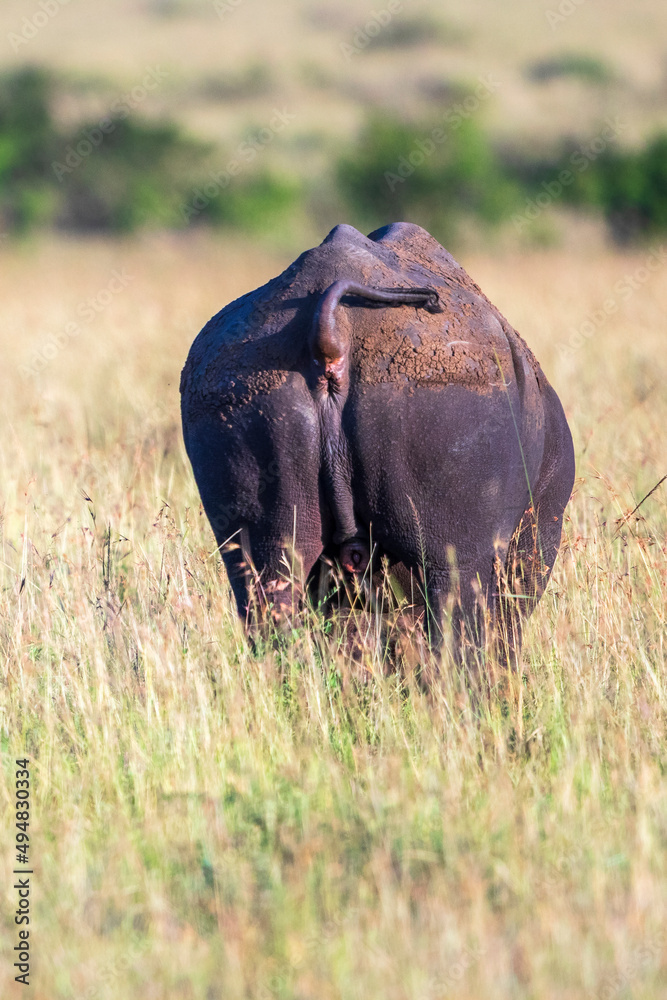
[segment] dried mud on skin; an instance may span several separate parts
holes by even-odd
[[[372,329],[368,320],[361,325],[363,332],[355,333],[353,344],[352,376],[361,386],[391,383],[437,388],[452,384],[461,385],[479,392],[489,392],[501,383],[501,373],[496,357],[510,363],[507,346],[498,335],[495,352],[490,352],[488,343],[479,343],[458,316],[454,317],[446,313],[424,319],[416,315],[406,328],[404,308],[401,317],[396,309],[382,319],[378,328]]]
[[[307,338],[317,296],[342,276],[374,287],[422,286],[428,284],[436,288],[445,311],[435,314],[410,306],[378,307],[349,300],[338,306],[350,329],[349,371],[352,389],[363,393],[365,387],[389,382],[406,387],[410,393],[416,386],[436,389],[455,384],[484,395],[507,386],[514,376],[514,356],[523,356],[540,380],[545,378],[532,352],[461,266],[428,233],[416,227],[396,245],[373,241],[346,227],[350,235],[334,241],[330,238],[304,254],[271,282],[231,303],[209,322],[195,341],[182,376],[183,402],[190,419],[216,412],[224,417],[258,396],[271,393],[293,377],[295,388],[309,394]]]

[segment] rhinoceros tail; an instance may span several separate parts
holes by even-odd
[[[362,285],[350,280],[344,279],[335,282],[323,293],[318,302],[313,320],[309,344],[313,360],[324,369],[323,375],[338,382],[347,366],[349,343],[349,327],[336,319],[336,311],[343,297],[353,297],[371,303],[390,306],[413,305],[424,308],[433,313],[444,311],[436,290],[428,287],[384,288],[374,288]]]
[[[443,311],[437,291],[428,287],[396,288],[372,288],[347,280],[338,280],[319,297],[309,337],[309,350],[318,375],[313,394],[318,407],[321,430],[322,475],[325,495],[335,522],[334,542],[340,546],[340,562],[349,572],[360,573],[365,570],[369,557],[365,529],[356,521],[351,486],[351,472],[346,443],[341,426],[341,415],[348,388],[349,357],[351,329],[348,316],[336,311],[343,297],[353,297],[368,303],[390,306],[413,305],[435,312]]]

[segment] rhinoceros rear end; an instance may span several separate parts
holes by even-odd
[[[559,549],[563,514],[574,480],[574,449],[562,406],[529,348],[445,249],[420,227],[398,222],[365,237],[350,226],[336,226],[321,245],[305,253],[280,276],[227,306],[204,327],[191,348],[181,381],[184,438],[205,509],[222,552],[241,615],[248,615],[252,592],[279,615],[293,609],[298,598],[284,572],[296,554],[306,580],[322,555],[337,559],[347,574],[368,572],[371,547],[404,572],[424,573],[429,632],[437,646],[446,599],[456,587],[455,634],[483,642],[486,608],[496,624],[502,623],[511,649],[519,647],[521,617],[530,613],[544,590]]]

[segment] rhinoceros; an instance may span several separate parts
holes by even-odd
[[[482,642],[485,621],[504,625],[507,644],[516,652],[521,642],[521,619],[533,610],[547,583],[559,549],[564,511],[574,483],[573,443],[562,405],[528,346],[449,253],[424,228],[395,222],[365,236],[349,225],[337,225],[319,246],[305,252],[279,276],[227,305],[204,326],[192,345],[181,379],[183,436],[204,507],[222,554],[240,614],[246,619],[258,599],[279,615],[294,607],[295,593],[285,567],[300,562],[303,579],[312,578],[322,557],[337,560],[345,574],[368,574],[371,554],[423,581],[429,634],[437,648],[447,599],[453,607],[454,636]]]

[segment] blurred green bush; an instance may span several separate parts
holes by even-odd
[[[578,79],[586,83],[600,85],[611,83],[615,78],[615,74],[605,62],[595,56],[584,53],[566,52],[557,56],[540,60],[531,64],[526,71],[526,76],[533,81],[539,83],[546,83],[552,80],[570,77]]]
[[[255,232],[274,224],[293,207],[297,194],[296,186],[266,172],[249,171],[224,190],[218,189],[207,201],[204,212],[186,212],[195,191],[206,185],[214,147],[189,136],[175,123],[146,121],[123,107],[118,115],[80,124],[74,131],[57,127],[51,111],[57,96],[57,80],[39,69],[26,68],[0,78],[0,222],[5,230],[18,233],[43,225],[74,231],[104,231],[129,232],[143,226],[178,228],[199,220]]]
[[[643,148],[636,151],[608,148],[586,173],[580,174],[569,192],[569,199],[574,205],[592,207],[603,212],[616,242],[622,244],[667,230],[667,131],[654,136]]]
[[[58,137],[50,116],[48,104],[49,81],[44,74],[36,71],[26,70],[4,76],[0,83],[0,219],[3,229],[21,231],[34,222],[48,221],[53,213],[54,205],[49,178],[50,163],[56,149]]]
[[[638,149],[622,149],[608,135],[602,143],[603,147],[599,152],[596,143],[602,141],[602,133],[591,142],[582,144],[568,141],[550,155],[531,158],[506,147],[502,154],[504,172],[514,178],[523,191],[527,201],[539,206],[541,198],[554,203],[561,202],[580,210],[601,214],[607,223],[611,237],[619,245],[640,241],[667,231],[667,131],[654,136]],[[567,184],[559,183],[563,175],[568,175]]]
[[[603,214],[616,241],[627,242],[667,230],[667,133],[659,134],[638,150],[624,150],[609,141],[602,152],[576,158],[572,143],[545,157],[496,148],[474,114],[452,99],[434,122],[409,123],[387,112],[371,114],[360,133],[326,157],[327,167],[315,177],[307,168],[276,172],[264,162],[249,167],[262,143],[263,129],[238,147],[235,160],[221,160],[222,150],[190,136],[174,123],[147,121],[124,106],[117,115],[67,129],[58,124],[52,112],[59,94],[60,81],[40,70],[27,68],[0,77],[0,228],[14,234],[40,226],[78,231],[132,232],[140,227],[173,228],[207,224],[269,237],[295,229],[295,223],[332,224],[344,218],[367,231],[394,220],[415,221],[452,246],[471,225],[487,230],[519,214],[524,203],[560,202]],[[573,180],[554,187],[553,179],[569,169]],[[228,173],[218,167],[227,161]]]
[[[213,197],[202,211],[201,220],[217,225],[225,225],[260,236],[279,224],[295,207],[300,195],[300,185],[296,180],[263,171],[250,178],[239,190],[234,197],[228,197],[226,190]]]
[[[473,120],[452,113],[449,119],[440,119],[438,123],[417,128],[386,116],[371,117],[355,144],[340,157],[335,174],[343,196],[362,225],[373,228],[393,220],[412,220],[429,229],[437,238],[449,242],[456,241],[462,221],[475,220],[485,226],[493,225],[508,217],[516,206],[521,191],[513,179],[504,173],[500,162],[489,140]]]
[[[469,34],[467,30],[458,24],[422,12],[411,17],[397,17],[384,26],[382,31],[368,37],[367,50],[402,49],[416,47],[423,44],[456,45],[468,40]]]
[[[190,186],[189,174],[192,166],[205,156],[209,147],[183,136],[177,126],[170,124],[149,124],[130,117],[112,122],[113,130],[105,134],[97,123],[82,127],[64,147],[51,167],[61,189],[56,221],[60,227],[76,230],[98,230],[131,231],[142,225],[173,226],[179,204],[186,197]]]

